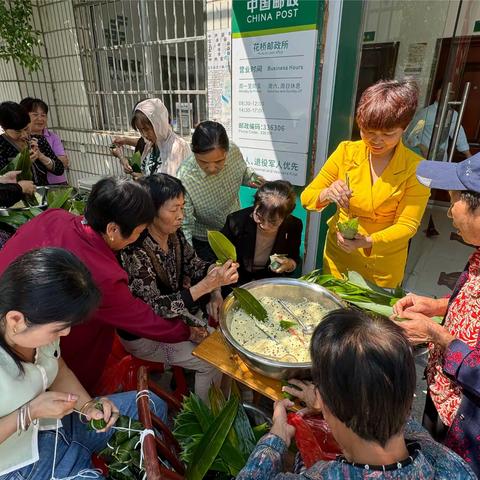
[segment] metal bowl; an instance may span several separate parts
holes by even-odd
[[[229,313],[239,305],[231,293],[223,303],[220,315],[220,326],[222,333],[233,350],[249,365],[251,369],[268,377],[276,379],[287,380],[291,378],[306,378],[310,376],[311,362],[303,362],[295,363],[278,361],[247,350],[234,338],[230,332],[232,317]],[[333,310],[340,308],[345,308],[345,304],[336,296],[325,288],[315,284],[296,279],[286,278],[269,278],[248,283],[242,286],[256,297],[269,296],[295,302],[305,299],[319,303],[326,308]]]
[[[47,207],[47,200],[48,186],[38,186],[35,192],[41,195],[41,200],[38,205],[35,205],[35,208],[39,208],[42,209]],[[6,216],[12,212],[16,212],[29,211],[32,206],[26,207],[28,206],[14,208],[14,207],[0,207],[0,216]]]

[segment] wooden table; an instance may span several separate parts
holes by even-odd
[[[193,355],[215,366],[225,374],[240,382],[263,395],[275,401],[283,399],[281,381],[270,378],[254,371],[229,347],[221,332],[217,330],[210,335],[192,351]],[[297,410],[303,408],[297,403],[292,409]]]

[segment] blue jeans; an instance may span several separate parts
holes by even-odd
[[[80,422],[78,414],[72,413],[62,419],[63,428],[59,429],[58,434],[56,461],[54,476],[59,479],[76,475],[80,470],[92,468],[92,453],[100,451],[105,448],[108,441],[115,431],[111,429],[103,434],[87,429],[87,425]],[[56,430],[39,431],[38,438],[39,461],[0,477],[0,480],[50,480],[52,473],[52,467],[56,436]],[[136,392],[132,391],[108,396],[118,408],[121,414],[137,419]],[[165,421],[167,417],[167,405],[158,397],[150,392],[150,396],[155,406],[154,410],[161,419]],[[96,478],[103,479],[100,475]]]

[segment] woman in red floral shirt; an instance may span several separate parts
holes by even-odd
[[[458,281],[450,299],[432,299],[415,295],[407,295],[394,306],[395,317],[411,320],[398,323],[403,327],[411,342],[416,344],[430,341],[430,354],[426,371],[427,375],[428,391],[424,423],[431,433],[467,460],[479,477],[480,475],[480,250],[480,153],[458,164],[428,161],[422,161],[417,170],[417,179],[426,186],[450,191],[451,205],[448,214],[465,242],[477,248],[471,256],[465,269]],[[438,315],[444,315],[444,322],[440,326],[429,318]]]

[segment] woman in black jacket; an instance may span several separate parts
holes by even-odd
[[[285,275],[294,271],[300,260],[300,247],[302,230],[303,226],[301,220],[291,214],[295,207],[296,195],[290,182],[279,180],[264,183],[257,191],[254,198],[254,205],[228,215],[222,232],[236,247],[238,261],[240,265],[239,270],[239,285],[258,279]],[[270,256],[278,254],[271,265]]]

